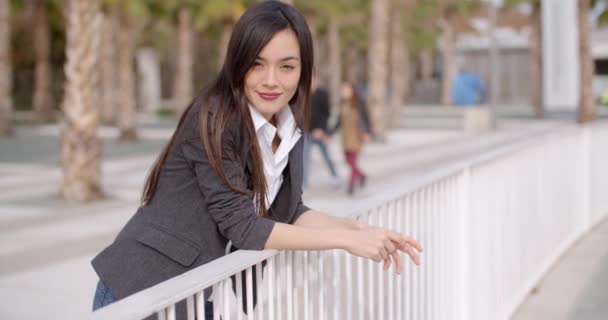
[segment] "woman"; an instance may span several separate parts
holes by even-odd
[[[340,127],[342,130],[342,144],[346,160],[351,170],[351,175],[347,191],[348,195],[352,195],[357,184],[363,186],[366,180],[366,176],[358,166],[358,157],[364,143],[369,140],[369,124],[365,107],[362,103],[353,84],[349,82],[344,82],[341,86],[341,101],[339,119],[336,128]]]
[[[195,99],[181,118],[174,134],[151,170],[144,189],[142,205],[118,235],[115,241],[91,261],[100,278],[94,304],[94,310],[223,256],[229,247],[252,250],[273,249],[316,250],[342,248],[354,255],[384,262],[387,269],[392,261],[400,271],[401,263],[398,251],[406,252],[418,265],[417,251],[422,250],[415,240],[388,230],[368,226],[354,220],[338,218],[310,209],[302,203],[302,131],[305,115],[309,113],[311,76],[313,69],[313,50],[310,32],[302,15],[294,7],[275,1],[267,1],[255,5],[245,12],[234,27],[224,65],[215,81]]]

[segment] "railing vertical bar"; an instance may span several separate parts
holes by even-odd
[[[310,314],[309,310],[310,300],[310,293],[309,286],[310,288],[309,265],[309,252],[305,251],[302,254],[303,281],[303,300],[302,298],[303,306],[303,314],[305,320],[310,320]]]
[[[237,320],[243,320],[242,315],[243,317],[243,313],[241,312],[243,304],[243,297],[242,280],[242,276],[240,271],[236,275],[236,289],[237,305],[235,309],[237,314]]]
[[[455,176],[452,182],[452,191],[450,212],[452,217],[450,220],[450,227],[451,233],[454,239],[459,239],[458,228],[458,221],[463,218],[459,213],[460,181],[458,176]],[[458,305],[461,301],[454,299],[452,299],[457,291],[458,287],[458,276],[460,276],[459,269],[457,268],[449,268],[451,274],[450,279],[451,289],[448,295],[448,298],[452,307],[450,314],[452,315],[460,315],[459,312]],[[459,252],[452,247],[450,247],[448,251],[450,254],[450,261],[454,261],[458,258]],[[458,240],[453,243],[459,243],[459,240]],[[458,316],[455,318],[459,320]]]
[[[403,282],[404,276],[404,272],[405,268],[403,267],[399,270],[400,274],[395,281],[396,285],[395,300],[396,298],[396,311],[395,318],[400,320],[404,319],[403,311],[404,303],[403,294],[404,286]],[[405,230],[403,225],[404,215],[402,204],[403,204],[403,198],[401,197],[396,200],[395,205],[395,215],[397,229],[400,234],[405,234]],[[399,254],[402,256],[402,264],[409,264],[407,257],[400,252]]]
[[[220,305],[221,293],[222,285],[223,287],[222,282],[219,282],[213,285],[213,319],[216,320],[220,320],[220,312],[221,314]]]
[[[254,268],[250,267],[246,269],[245,282],[246,280],[246,301],[247,319],[249,320],[253,320],[254,313],[253,300],[253,280],[252,282],[253,269]],[[260,286],[260,282],[256,281],[256,285]],[[260,298],[258,295],[258,299]],[[258,301],[259,305],[260,301]]]
[[[285,276],[286,268],[286,255],[285,257],[286,252],[284,250],[279,253],[277,266],[275,270],[277,271],[277,279],[276,284],[277,290],[276,294],[277,318],[280,319],[284,319],[283,309],[284,301],[283,303],[285,292],[285,284],[286,274]]]
[[[410,274],[410,279],[412,280],[412,284],[413,290],[410,290],[410,295],[412,302],[411,319],[416,320],[420,319],[421,311],[421,302],[422,298],[420,289],[421,275],[422,273],[420,269],[414,274],[412,271]],[[422,233],[420,225],[420,217],[422,216],[422,212],[420,212],[420,203],[421,199],[420,195],[420,191],[416,191],[412,200],[412,208],[410,216],[411,223],[412,233],[415,237],[421,244],[426,246],[420,237],[422,236]],[[420,258],[422,259],[422,255]]]
[[[439,196],[438,183],[436,182],[430,186],[430,194],[431,198],[430,213],[429,217],[430,221],[428,225],[431,245],[431,260],[429,273],[430,273],[430,307],[430,319],[437,319],[437,300],[438,290],[436,290],[438,281],[437,262],[437,254],[439,253],[437,249],[437,242],[438,232],[436,232],[438,223],[437,222],[437,216],[439,201]]]
[[[303,265],[303,261],[301,257],[301,251],[295,251],[294,254],[293,266],[294,274],[294,296],[293,300],[294,300],[293,306],[294,318],[296,320],[300,320],[300,307],[303,302],[302,296],[300,290],[303,286],[302,275],[302,270],[301,266]]]
[[[340,267],[340,258],[338,250],[333,250],[332,255],[334,263],[333,266],[333,277],[332,275],[333,282],[331,287],[333,291],[333,302],[330,309],[333,309],[333,320],[339,320],[339,313],[341,310],[341,299],[340,301],[341,293],[341,276],[346,272],[341,272]]]
[[[167,316],[167,320],[174,320],[176,319],[175,308],[175,304],[172,304],[165,308],[165,311]]]
[[[431,201],[429,195],[429,190],[428,186],[423,189],[423,206],[424,210],[422,217],[422,226],[423,234],[422,238],[429,248],[429,252],[427,252],[427,259],[425,259],[425,266],[422,270],[423,278],[422,289],[423,293],[424,305],[423,319],[430,319],[430,291],[429,289],[430,285],[429,276],[432,260],[431,260],[433,252],[432,251],[432,244],[429,235],[430,228],[429,223],[430,207]]]
[[[397,271],[397,267],[393,261],[392,268],[388,270],[386,276],[388,279],[388,302],[387,317],[392,320],[395,316],[394,311],[394,299],[395,297],[394,292],[395,272]],[[387,220],[387,227],[392,228],[390,229],[395,229],[394,218],[393,219],[394,211],[394,201],[392,201],[387,204],[386,208]],[[397,251],[396,254],[400,254]],[[398,227],[396,231],[398,232]]]
[[[200,292],[196,293],[195,297],[196,307],[196,319],[206,319],[205,301],[205,297],[204,290]]]
[[[319,306],[318,315],[317,319],[322,320],[324,319],[325,299],[325,292],[324,287],[325,289],[324,268],[324,251],[317,251],[318,261],[317,259],[318,267],[318,277],[319,289],[318,293],[319,297]]]
[[[408,257],[408,262],[406,265],[406,277],[404,277],[404,281],[407,289],[405,292],[407,296],[406,297],[406,308],[404,311],[404,319],[409,319],[407,320],[416,319],[413,317],[415,308],[414,299],[414,293],[416,289],[414,286],[414,266],[412,261]],[[414,235],[415,229],[413,223],[413,217],[414,213],[413,209],[414,201],[414,195],[410,194],[404,201],[405,221],[405,231],[407,235],[412,237],[417,238],[415,234]]]
[[[439,319],[446,319],[447,315],[446,311],[447,307],[445,303],[445,294],[447,291],[447,278],[445,275],[445,261],[450,261],[445,259],[447,252],[445,248],[446,238],[449,231],[445,228],[447,217],[447,206],[449,177],[441,182],[441,200],[440,202],[441,206],[439,216],[439,247],[438,249],[441,260],[438,265],[439,269]]]
[[[353,294],[354,292],[353,283],[350,279],[355,279],[357,282],[357,278],[353,278],[352,269],[352,263],[353,259],[350,255],[346,254],[341,254],[344,259],[345,273],[345,279],[344,283],[346,288],[346,301],[345,303],[346,319],[353,319],[353,310],[355,305],[353,302]]]
[[[194,296],[190,296],[186,298],[187,310],[187,319],[190,320],[195,320],[195,298]]]
[[[368,296],[368,315],[369,315],[368,319],[374,319],[374,304],[376,296],[373,292],[374,285],[373,284],[374,280],[373,276],[373,272],[375,268],[374,261],[368,260],[367,278],[368,286],[368,293],[372,293],[371,296]],[[371,211],[368,214],[368,223],[373,226],[373,215]]]
[[[166,311],[166,309],[163,309],[157,312],[157,316],[158,320],[167,320]]]
[[[287,320],[294,320],[293,307],[294,302],[293,299],[294,283],[293,278],[294,270],[294,252],[290,250],[286,254],[286,258],[287,262],[286,267],[287,278],[286,289],[286,296]]]
[[[275,319],[275,308],[274,304],[275,300],[275,291],[274,293],[276,277],[275,270],[275,255],[268,260],[268,300],[267,298],[268,304],[268,319],[273,320]]]
[[[384,319],[385,299],[384,281],[384,277],[385,273],[383,269],[384,262],[378,264],[376,270],[377,268],[378,292],[377,296],[378,298],[378,319]],[[381,226],[386,228],[387,226],[385,219],[386,219],[386,207],[387,206],[383,205],[375,210],[375,214],[377,215],[378,223]]]
[[[170,305],[165,309],[167,313],[167,320],[175,320],[176,318],[176,308],[175,304],[171,304],[173,305]]]
[[[364,306],[364,275],[363,266],[364,260],[360,257],[355,257],[357,266],[356,270],[357,286],[356,291],[357,289],[357,309],[358,319],[361,320],[365,319]]]
[[[258,319],[264,319],[264,308],[265,304],[263,303],[269,300],[265,296],[265,292],[264,288],[267,284],[268,280],[263,278],[263,266],[261,262],[256,265],[256,283],[257,289],[256,287],[257,293],[257,313]]]
[[[222,298],[223,305],[223,309],[222,320],[231,320],[231,315],[230,294],[232,294],[232,291],[231,278],[228,278],[222,281],[222,286],[223,300]]]

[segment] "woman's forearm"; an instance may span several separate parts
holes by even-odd
[[[294,225],[299,226],[314,228],[330,228],[353,229],[360,229],[364,224],[354,219],[350,218],[346,218],[336,217],[319,211],[313,210],[308,210],[301,215],[294,223]]]
[[[349,230],[342,228],[318,228],[280,223],[275,223],[270,235],[266,242],[265,249],[311,250],[342,249],[346,247]]]

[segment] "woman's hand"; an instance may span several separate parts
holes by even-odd
[[[416,265],[421,265],[418,254],[423,251],[422,247],[413,238],[382,228],[367,226],[357,230],[349,231],[344,249],[355,256],[371,259],[377,262],[384,261],[384,269],[388,270],[392,262],[395,262],[396,272],[399,275],[402,268],[401,258],[398,251],[405,252]]]

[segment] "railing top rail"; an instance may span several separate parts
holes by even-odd
[[[273,250],[256,251],[244,250],[239,250],[199,267],[155,286],[142,291],[101,309],[93,313],[91,319],[101,319],[140,320],[166,307],[204,290],[221,280],[246,269],[275,255],[279,251]]]
[[[239,250],[230,254],[162,283],[119,301],[92,314],[91,319],[115,319],[138,320],[148,316],[156,310],[160,310],[207,288],[221,280],[274,256],[279,251],[273,250],[255,251]],[[397,182],[381,194],[377,194],[363,201],[354,212],[346,212],[346,216],[356,217],[376,208],[383,204],[415,191],[434,182],[459,173],[464,170],[480,166],[502,157],[509,156],[533,146],[549,141],[577,134],[580,132],[581,127],[576,125],[568,125],[550,129],[527,139],[513,142],[493,149],[481,154],[452,161],[426,173],[407,176],[405,180]]]

